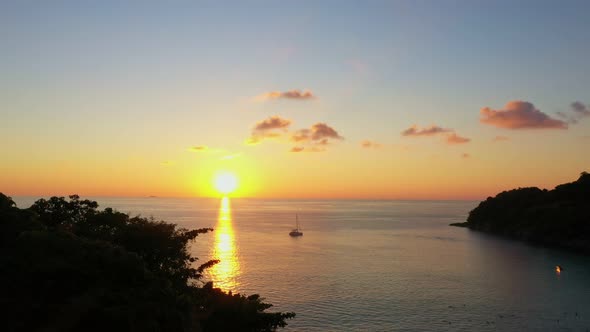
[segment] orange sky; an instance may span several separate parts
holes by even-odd
[[[590,51],[590,25],[585,8],[538,4],[539,10],[522,12],[508,3],[467,3],[456,9],[433,1],[427,5],[389,2],[359,7],[345,1],[336,9],[323,2],[308,3],[304,11],[297,3],[234,4],[231,12],[221,4],[174,6],[159,4],[141,7],[141,16],[133,5],[100,3],[91,8],[76,4],[0,3],[0,32],[7,32],[0,58],[0,191],[8,195],[159,196],[186,197],[219,196],[212,183],[216,171],[235,172],[240,184],[232,196],[284,198],[433,199],[481,199],[507,189],[525,186],[552,187],[576,179],[580,172],[590,170],[590,66],[586,58]]]

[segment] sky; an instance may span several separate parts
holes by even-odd
[[[218,173],[234,173],[239,183],[232,196],[274,198],[421,199],[481,199],[512,188],[532,186],[547,188],[576,179],[581,172],[590,170],[590,1],[145,1],[1,1],[0,10],[0,192],[14,196],[46,196],[50,195],[200,197],[218,196],[213,181]]]

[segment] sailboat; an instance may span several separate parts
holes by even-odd
[[[296,228],[292,230],[289,234],[290,236],[294,237],[303,236],[303,234],[300,229],[298,220],[298,216],[296,213]]]

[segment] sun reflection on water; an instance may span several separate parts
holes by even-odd
[[[214,281],[214,285],[226,291],[235,290],[238,286],[237,277],[240,267],[235,242],[235,238],[233,226],[230,201],[228,197],[223,197],[220,204],[217,224],[215,228],[215,243],[213,251],[213,257],[221,261],[211,268],[211,273]]]

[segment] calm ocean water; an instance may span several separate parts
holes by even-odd
[[[590,257],[559,250],[538,247],[449,226],[451,222],[464,221],[468,213],[478,203],[465,201],[346,201],[225,199],[95,198],[102,207],[112,207],[124,212],[163,219],[187,228],[213,227],[215,232],[198,237],[191,249],[201,262],[215,258],[223,260],[206,275],[221,288],[246,294],[259,293],[278,310],[297,312],[296,319],[289,321],[288,331],[588,331],[590,327]],[[291,239],[287,234],[294,225],[296,212],[305,236]],[[30,198],[16,197],[18,207],[28,207],[34,200]],[[566,269],[558,275],[553,268],[558,264]]]

